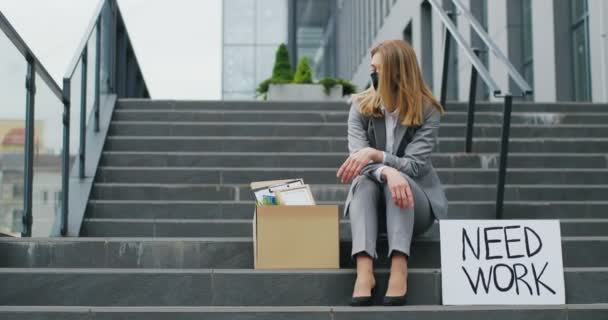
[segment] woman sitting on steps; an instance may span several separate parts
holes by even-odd
[[[444,111],[425,84],[413,48],[404,40],[390,40],[379,43],[371,51],[371,72],[372,86],[361,93],[353,95],[348,118],[348,147],[350,155],[338,170],[337,175],[344,183],[353,179],[344,207],[344,215],[349,216],[352,236],[352,256],[356,261],[357,276],[354,287],[351,305],[355,306],[372,305],[375,284],[372,262],[376,259],[377,219],[380,210],[385,208],[388,245],[388,254],[391,260],[390,275],[387,290],[383,300],[383,305],[402,305],[406,303],[408,262],[412,237],[422,233],[431,227],[435,219],[445,218],[447,214],[447,200],[444,190],[431,162],[431,154],[437,137],[440,119]]]

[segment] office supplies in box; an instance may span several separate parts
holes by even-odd
[[[256,201],[254,211],[253,226],[254,266],[257,269],[321,268],[339,268],[339,214],[337,205],[263,205]],[[287,183],[294,180],[274,180],[272,181],[260,181],[251,183],[252,190],[257,190]]]

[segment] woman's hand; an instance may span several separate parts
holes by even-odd
[[[387,167],[382,170],[382,174],[385,178],[392,196],[392,198],[396,205],[401,208],[407,208],[405,207],[414,208],[414,201],[410,186],[408,180],[396,169],[391,167]]]
[[[341,178],[342,183],[348,182],[360,173],[361,169],[371,161],[376,162],[380,162],[382,158],[382,152],[376,149],[370,147],[366,147],[355,152],[348,157],[339,169],[336,176]]]

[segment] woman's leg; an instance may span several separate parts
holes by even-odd
[[[388,288],[386,296],[403,296],[407,291],[407,260],[410,255],[410,247],[413,236],[425,232],[434,222],[429,201],[422,189],[409,177],[403,174],[408,181],[411,189],[414,200],[414,208],[399,208],[393,200],[387,184],[384,188],[384,196],[386,204],[386,212],[387,234],[389,249],[389,257],[391,257],[391,271]]]
[[[377,215],[378,209],[381,199],[381,188],[379,184],[367,176],[362,176],[359,181],[354,191],[350,205],[348,214],[350,222],[352,241],[352,257],[356,258],[357,270],[357,279],[354,286],[353,297],[370,296],[371,290],[375,285],[375,281],[373,273],[373,259],[377,257],[376,249],[377,227]]]

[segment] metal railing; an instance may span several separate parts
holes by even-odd
[[[61,167],[60,218],[55,222],[56,234],[67,235],[70,194],[70,170],[77,171],[76,178],[85,179],[85,169],[87,130],[100,134],[100,111],[102,98],[110,94],[120,98],[149,98],[148,90],[129,38],[121,13],[115,0],[104,0],[99,3],[63,78],[63,90],[54,80],[2,13],[0,11],[0,35],[4,34],[21,54],[27,63],[25,90],[26,95],[25,130],[23,177],[23,204],[21,236],[27,237],[32,236],[32,227],[34,222],[32,201],[34,172],[34,147],[38,142],[34,128],[36,111],[36,75],[40,77],[63,109],[61,120],[62,132],[61,145]],[[77,160],[71,169],[70,143],[78,141],[78,151]],[[74,114],[78,120],[77,135],[71,136],[71,119]],[[77,102],[78,108],[72,108]],[[22,79],[14,79],[21,83]]]
[[[427,0],[431,5],[438,15],[445,28],[443,65],[440,102],[444,108],[446,103],[451,41],[455,41],[463,51],[466,57],[472,65],[471,80],[470,84],[465,145],[465,152],[472,153],[474,118],[476,99],[477,78],[480,77],[495,97],[504,99],[503,119],[501,135],[496,201],[496,219],[503,219],[504,193],[506,174],[512,105],[514,95],[510,91],[508,84],[503,87],[498,85],[482,62],[478,59],[479,49],[473,49],[464,39],[453,22],[453,18],[456,12],[448,12],[435,0]],[[450,0],[459,15],[467,22],[498,61],[504,65],[508,74],[521,91],[521,97],[534,93],[530,86],[504,54],[492,40],[482,26],[466,7],[458,0]]]
[[[69,65],[63,78],[63,93],[64,115],[69,124],[73,105],[78,104],[78,122],[79,120],[77,166],[79,179],[85,178],[87,121],[93,121],[94,132],[99,134],[100,122],[100,103],[102,96],[114,94],[121,98],[149,98],[149,93],[133,49],[120,11],[116,0],[103,0],[98,5],[91,20]],[[64,211],[62,215],[61,234],[66,236],[68,223],[68,206],[64,206]],[[64,138],[69,140],[69,126],[68,133]],[[88,70],[92,69],[92,80]],[[68,158],[68,151],[63,155]],[[94,95],[89,96],[90,89]]]

